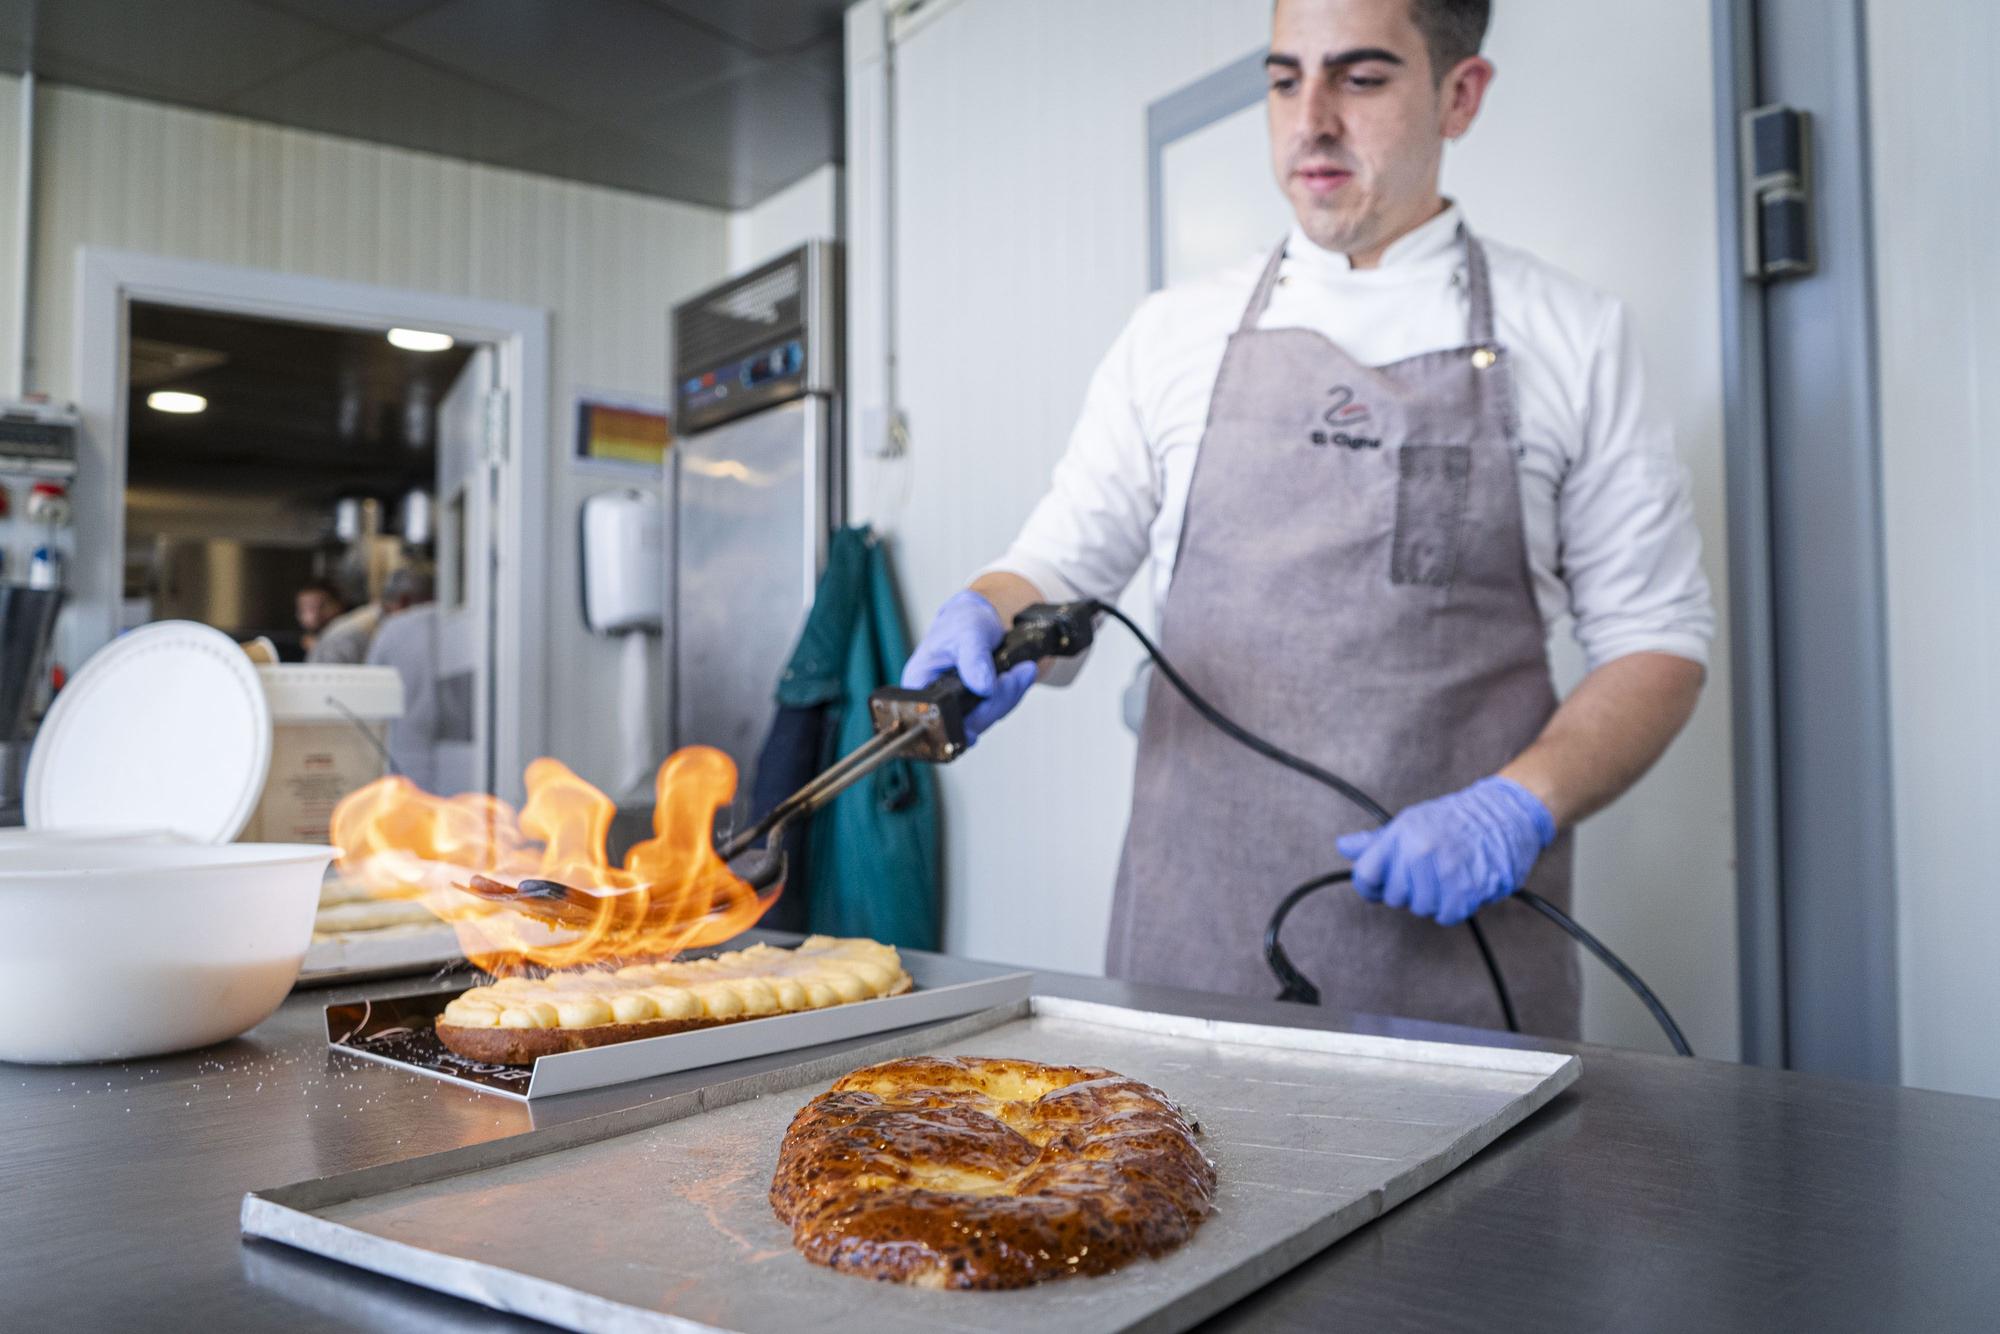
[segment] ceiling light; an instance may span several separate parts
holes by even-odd
[[[208,400],[202,395],[182,391],[160,390],[149,393],[146,400],[148,406],[157,411],[176,414],[194,414],[203,412],[208,406]]]
[[[389,329],[387,336],[389,342],[398,348],[418,352],[435,352],[448,350],[454,346],[454,337],[443,333],[400,327]]]

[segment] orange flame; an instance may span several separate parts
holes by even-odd
[[[518,814],[507,803],[479,793],[437,798],[399,776],[378,780],[343,799],[332,816],[331,833],[341,872],[364,883],[377,897],[417,899],[455,927],[467,957],[489,972],[514,972],[526,963],[559,969],[617,958],[659,957],[729,939],[754,925],[777,895],[760,895],[728,869],[713,847],[714,815],[734,798],[738,774],[728,755],[708,747],[689,747],[671,754],[657,772],[654,837],[632,847],[622,867],[610,865],[604,849],[615,803],[560,762],[538,758],[525,770],[527,800]],[[528,879],[550,880],[583,892],[595,903],[587,926],[556,926],[498,906],[461,889],[475,874],[513,885]]]

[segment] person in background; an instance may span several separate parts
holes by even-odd
[[[1387,826],[1228,739],[1155,676],[1143,713],[1132,809],[1112,910],[1107,969],[1128,980],[1270,996],[1261,938],[1278,897],[1349,858],[1354,890],[1327,892],[1292,916],[1286,947],[1333,1007],[1492,1027],[1501,1018],[1470,932],[1440,930],[1478,912],[1528,1031],[1574,1037],[1580,1020],[1577,956],[1564,937],[1506,898],[1525,886],[1565,908],[1570,903],[1571,827],[1624,793],[1688,721],[1701,688],[1714,619],[1686,484],[1623,305],[1526,252],[1483,239],[1439,184],[1444,146],[1470,130],[1496,70],[1481,54],[1488,0],[1277,0],[1266,69],[1271,161],[1296,223],[1263,260],[1147,298],[1099,368],[1053,486],[1004,556],[946,604],[908,664],[902,684],[918,688],[952,667],[984,700],[966,720],[969,734],[991,725],[1031,686],[1036,663],[997,677],[990,656],[1014,615],[1038,600],[1111,599],[1148,566],[1165,655],[1224,713],[1352,780],[1398,813]],[[1546,636],[1569,613],[1591,671],[1561,702],[1553,690]]]
[[[428,566],[412,562],[397,568],[386,579],[380,601],[383,611],[383,628],[395,617],[416,607],[433,602],[435,598],[435,579]]]
[[[385,621],[396,614],[433,599],[433,579],[427,569],[413,564],[399,567],[388,575],[380,599],[343,614],[328,625],[308,654],[307,662],[326,664],[360,664],[369,659],[371,646]]]
[[[301,646],[309,655],[325,628],[348,609],[348,603],[331,583],[315,581],[302,586],[295,595],[295,616],[301,631]]]
[[[322,665],[335,664],[355,665],[363,662],[383,615],[384,608],[380,603],[368,602],[344,612],[327,624],[316,637],[306,656],[307,663]]]
[[[395,668],[404,682],[405,705],[403,715],[389,725],[386,746],[397,771],[428,792],[462,791],[467,780],[442,759],[441,743],[451,729],[446,725],[438,685],[438,608],[435,601],[434,578],[428,568],[412,565],[396,569],[386,581],[381,602],[384,614],[365,659],[368,664]]]

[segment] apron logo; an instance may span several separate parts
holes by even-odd
[[[1359,434],[1353,429],[1371,423],[1372,415],[1368,407],[1357,402],[1355,392],[1349,385],[1341,384],[1330,390],[1331,404],[1321,415],[1322,422],[1330,429],[1313,429],[1310,434],[1311,443],[1318,448],[1333,445],[1352,450],[1380,448],[1381,437]]]

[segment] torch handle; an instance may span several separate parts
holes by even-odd
[[[980,698],[966,688],[956,670],[948,670],[927,685],[914,689],[883,687],[870,696],[871,715],[877,734],[915,729],[922,738],[907,753],[908,758],[934,763],[949,763],[968,747],[963,718]],[[1060,604],[1034,604],[1020,612],[993,655],[994,667],[1002,674],[1022,663],[1081,654],[1090,646],[1099,605],[1094,599]]]

